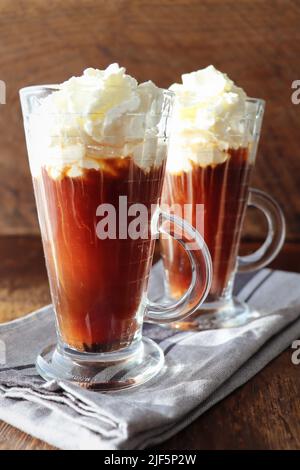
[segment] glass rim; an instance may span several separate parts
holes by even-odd
[[[246,99],[246,103],[256,105],[256,108],[254,114],[256,115],[253,115],[253,110],[252,112],[246,109],[244,114],[242,115],[241,116],[241,121],[249,122],[256,121],[262,121],[264,114],[266,105],[266,101],[260,98],[251,97],[247,97]]]
[[[151,117],[168,118],[172,115],[169,110],[164,109],[164,106],[168,104],[168,103],[172,104],[172,101],[175,97],[175,92],[162,88],[158,88],[163,91],[163,100],[161,104],[161,111],[154,110],[154,111],[126,112],[126,116],[133,117],[143,117],[147,116]],[[43,91],[57,91],[61,88],[59,84],[47,84],[43,85],[32,85],[24,87],[19,90],[19,94],[22,107],[23,107],[23,99],[24,103],[28,97],[34,97],[36,93]],[[77,116],[81,117],[102,115],[102,113],[92,112],[54,112],[50,114],[55,117],[60,117]],[[39,109],[32,111],[23,111],[24,115],[40,115]]]
[[[25,94],[28,92],[36,90],[47,89],[55,91],[58,91],[60,88],[60,84],[45,84],[43,85],[31,85],[23,87],[19,89],[19,94]],[[257,103],[265,107],[266,102],[264,99],[260,98],[253,97],[247,96],[246,98],[246,102],[250,102]],[[163,94],[171,97],[175,97],[176,93],[171,90],[164,88],[160,87],[156,87],[159,88],[162,92],[163,90]],[[111,86],[111,88],[120,88],[117,86]]]
[[[22,97],[23,94],[27,94],[27,93],[45,89],[46,90],[59,91],[61,85],[59,84],[45,84],[43,85],[30,85],[19,89],[19,93]],[[156,87],[164,93],[162,94],[171,98],[176,96],[175,92],[172,91],[161,87]],[[115,86],[113,85],[108,88],[120,88],[120,86]],[[143,82],[139,84],[140,86]]]
[[[251,97],[247,97],[246,100],[246,102],[256,103],[260,105],[261,105],[264,109],[266,105],[266,101],[264,99],[260,98]]]

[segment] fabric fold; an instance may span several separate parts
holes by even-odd
[[[259,313],[259,318],[242,327],[196,332],[179,332],[151,324],[144,325],[144,334],[158,342],[166,357],[166,364],[163,371],[149,382],[137,388],[111,393],[102,393],[90,391],[65,382],[51,382],[46,384],[38,375],[34,366],[35,357],[44,345],[55,342],[55,325],[52,307],[48,306],[20,320],[0,325],[0,338],[6,345],[6,363],[0,367],[0,419],[61,449],[140,449],[158,444],[180,431],[208,409],[251,378],[270,361],[291,344],[293,340],[300,337],[300,275],[296,274],[265,269],[251,276],[238,275],[235,291],[237,295]],[[150,288],[151,298],[160,297],[162,270],[160,264],[154,268]]]

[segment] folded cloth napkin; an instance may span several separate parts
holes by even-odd
[[[159,343],[166,355],[166,366],[164,371],[149,382],[134,389],[105,394],[86,390],[65,382],[45,384],[35,371],[34,364],[36,355],[45,344],[55,341],[54,315],[52,307],[48,306],[24,318],[0,326],[0,334],[3,362],[4,344],[6,351],[6,364],[0,365],[0,418],[18,428],[59,448],[66,449],[140,449],[160,443],[176,433],[253,376],[271,360],[291,344],[293,340],[300,337],[300,275],[296,274],[265,269],[252,275],[241,275],[237,277],[236,290],[239,298],[246,301],[261,313],[261,317],[242,327],[196,332],[180,332],[152,325],[145,325],[144,333]],[[157,294],[161,285],[161,266],[154,267],[151,285],[152,298]]]

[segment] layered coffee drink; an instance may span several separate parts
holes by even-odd
[[[225,162],[205,167],[193,164],[191,171],[180,174],[167,174],[164,191],[164,202],[171,207],[175,204],[183,206],[191,203],[194,207],[187,220],[196,227],[196,205],[204,205],[204,215],[203,234],[211,255],[213,264],[213,277],[211,289],[206,301],[212,301],[219,298],[225,293],[235,267],[241,228],[241,224],[247,200],[247,191],[251,168],[248,162],[248,148],[241,147],[240,149],[228,149],[229,158]],[[162,253],[167,274],[170,293],[173,297],[178,298],[182,296],[190,285],[192,276],[190,263],[186,254],[179,244],[170,239],[161,241],[163,249]]]
[[[114,63],[104,71],[87,69],[81,77],[73,77],[40,101],[37,112],[32,114],[29,128],[32,132],[30,151],[30,160],[51,292],[56,314],[61,342],[70,349],[87,352],[107,352],[126,348],[140,333],[140,327],[145,307],[145,295],[154,247],[154,240],[151,234],[151,219],[154,209],[160,202],[166,159],[166,142],[159,128],[163,97],[163,92],[150,81],[140,85]],[[132,217],[124,207],[120,208],[120,196],[130,208],[136,204],[145,206],[148,215],[138,237],[131,237],[126,230]],[[103,219],[114,214],[113,220]]]
[[[205,69],[182,76],[182,84],[174,84],[171,88],[176,94],[174,123],[170,141],[169,155],[162,201],[170,207],[188,208],[184,213],[185,219],[198,229],[204,237],[212,257],[213,269],[212,285],[206,302],[216,302],[225,297],[232,286],[232,280],[235,269],[243,219],[247,203],[249,182],[252,168],[251,158],[253,147],[247,130],[246,109],[247,98],[243,90],[239,88],[225,75],[210,66]],[[191,283],[191,269],[189,260],[179,244],[172,240],[161,240],[163,261],[165,267],[169,292],[172,297],[180,298]],[[196,216],[200,206],[203,217],[200,226]]]

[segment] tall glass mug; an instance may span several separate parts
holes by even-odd
[[[203,301],[210,287],[211,262],[208,250],[201,236],[190,226],[179,219],[162,212],[159,207],[166,161],[168,130],[167,124],[173,101],[173,93],[163,91],[163,99],[146,115],[142,113],[123,114],[128,135],[123,135],[120,143],[120,129],[116,123],[115,132],[105,138],[105,142],[87,141],[80,133],[80,126],[87,115],[50,114],[51,127],[39,110],[42,101],[57,90],[59,86],[35,86],[22,89],[20,93],[29,159],[52,298],[56,319],[58,341],[56,345],[48,345],[37,358],[37,370],[44,379],[67,380],[91,389],[110,390],[130,387],[147,381],[160,371],[163,364],[163,353],[157,344],[142,335],[143,320],[166,323],[183,319]],[[193,279],[182,298],[171,305],[163,306],[153,303],[147,297],[147,287],[154,249],[155,239],[161,231],[175,237],[180,233],[179,243],[188,253]],[[131,146],[135,149],[139,146],[139,155],[144,155],[143,165],[139,165],[127,149]],[[135,135],[132,129],[143,129],[143,135]],[[150,145],[152,150],[150,163],[146,161]],[[91,124],[98,118],[95,113],[89,117]],[[78,151],[84,153],[78,167]],[[191,238],[195,245],[191,251],[189,245]]]
[[[178,213],[178,207],[184,214],[185,219],[201,232],[208,246],[212,258],[213,268],[212,284],[205,302],[185,321],[174,323],[174,327],[184,329],[206,329],[241,325],[260,315],[232,296],[233,283],[237,272],[248,272],[265,266],[275,258],[284,243],[285,231],[285,224],[282,212],[276,201],[263,192],[249,187],[250,179],[254,166],[264,110],[263,100],[248,98],[246,104],[246,113],[241,120],[240,127],[243,131],[234,138],[240,145],[227,150],[228,157],[223,162],[211,165],[199,165],[192,163],[190,168],[185,171],[173,172],[167,169],[163,193],[163,203]],[[180,298],[191,281],[191,272],[187,256],[179,245],[170,238],[161,240],[162,254],[165,269],[167,289],[169,296],[176,299]],[[265,242],[255,253],[247,256],[238,256],[243,221],[247,206],[253,206],[262,211],[268,221],[268,233]],[[205,155],[198,160],[205,161]],[[179,140],[177,150],[181,149]]]

